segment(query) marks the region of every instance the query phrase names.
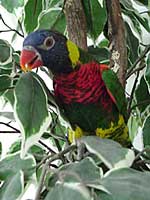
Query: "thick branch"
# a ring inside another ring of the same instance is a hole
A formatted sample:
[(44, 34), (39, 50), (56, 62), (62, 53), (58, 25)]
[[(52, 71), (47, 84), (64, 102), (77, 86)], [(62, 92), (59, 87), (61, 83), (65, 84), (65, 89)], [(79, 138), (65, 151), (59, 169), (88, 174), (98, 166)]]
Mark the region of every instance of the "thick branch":
[(122, 85), (125, 86), (125, 75), (127, 67), (127, 52), (125, 34), (125, 28), (122, 16), (121, 15), (121, 9), (120, 5), (119, 0), (106, 0), (106, 3), (108, 15), (108, 34), (110, 42), (111, 57), (110, 61), (110, 65), (111, 67), (113, 66), (118, 68), (118, 77)]
[(86, 20), (83, 8), (81, 1), (82, 0), (66, 0), (65, 3), (64, 8), (67, 24), (67, 28), (69, 39), (71, 40), (81, 48), (85, 50), (87, 50), (87, 33), (86, 24)]

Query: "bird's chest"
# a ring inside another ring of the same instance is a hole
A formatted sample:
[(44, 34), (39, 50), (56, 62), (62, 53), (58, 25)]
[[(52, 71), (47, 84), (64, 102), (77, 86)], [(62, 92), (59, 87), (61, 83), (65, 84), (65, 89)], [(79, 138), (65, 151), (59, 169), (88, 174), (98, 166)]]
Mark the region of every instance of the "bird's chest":
[(65, 113), (72, 124), (78, 125), (84, 129), (82, 130), (86, 130), (89, 131), (93, 130), (97, 127), (99, 123), (101, 123), (105, 124), (104, 120), (109, 121), (111, 120), (112, 114), (111, 116), (113, 104), (111, 99), (108, 93), (104, 83), (101, 77), (100, 71), (98, 69), (94, 69), (90, 68), (89, 70), (83, 70), (75, 72), (72, 73), (68, 75), (64, 75), (64, 74), (54, 78), (54, 88), (55, 96), (58, 102), (64, 109)]
[(101, 77), (100, 70), (96, 68), (97, 69), (92, 68), (87, 68), (86, 67), (81, 70), (75, 71), (69, 74), (62, 74), (54, 78), (54, 89), (55, 95), (63, 104), (80, 103), (85, 105), (87, 104), (96, 103), (100, 103), (98, 102), (104, 103), (105, 99), (108, 102), (110, 99), (107, 92), (105, 85)]

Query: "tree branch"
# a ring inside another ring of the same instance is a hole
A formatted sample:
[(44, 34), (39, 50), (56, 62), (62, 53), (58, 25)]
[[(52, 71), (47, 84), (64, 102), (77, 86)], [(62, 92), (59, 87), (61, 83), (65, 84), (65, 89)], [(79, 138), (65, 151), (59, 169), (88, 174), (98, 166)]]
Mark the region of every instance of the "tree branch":
[(134, 162), (140, 158), (142, 156), (146, 158), (147, 159), (149, 159), (149, 157), (145, 157), (145, 153), (150, 153), (150, 148), (149, 147), (145, 147), (142, 151), (138, 151), (137, 149), (134, 149), (135, 153), (137, 153), (137, 155), (135, 157)]
[(41, 140), (37, 141), (43, 146), (50, 152), (53, 154), (57, 153), (50, 148), (43, 142)]
[(131, 110), (135, 109), (135, 108), (145, 104), (148, 105), (150, 104), (150, 99), (149, 99), (142, 101), (137, 104), (133, 105), (130, 109)]
[(13, 29), (8, 25), (6, 24), (1, 14), (0, 15), (0, 21), (1, 19), (3, 23), (9, 30), (0, 31), (1, 32), (7, 32), (11, 31), (16, 32), (19, 36), (24, 37), (24, 35), (20, 33), (20, 32), (15, 29)]
[(14, 134), (19, 132), (13, 131), (0, 131), (0, 134)]
[(65, 154), (70, 152), (71, 151), (72, 151), (78, 147), (75, 145), (71, 145), (65, 149), (57, 154), (55, 154), (52, 156), (53, 155), (48, 155), (44, 160), (44, 162), (48, 159), (50, 158), (50, 160), (45, 163), (43, 168), (42, 171), (39, 182), (39, 184), (38, 188), (36, 192), (35, 200), (39, 200), (40, 198), (40, 193), (42, 189), (45, 178), (46, 173), (49, 168), (49, 166), (53, 161), (63, 158), (61, 157), (65, 155)]
[(16, 87), (12, 86), (6, 88), (0, 89), (0, 92), (3, 92), (10, 89), (14, 89)]
[(87, 33), (86, 20), (82, 4), (81, 0), (66, 0), (64, 5), (64, 9), (67, 23), (67, 28), (69, 39), (71, 40), (81, 48), (87, 51)]
[[(4, 125), (12, 129), (12, 131), (0, 131), (0, 135), (2, 133), (6, 134), (4, 133), (21, 133), (20, 130), (14, 127), (7, 123), (1, 122), (0, 123), (2, 125)], [(47, 149), (48, 149), (48, 151), (54, 154), (57, 152), (54, 151), (44, 143), (40, 140), (38, 142)]]
[(120, 80), (121, 84), (125, 87), (125, 77), (127, 66), (127, 51), (126, 44), (125, 31), (125, 27), (121, 13), (121, 9), (120, 5), (119, 0), (106, 0), (106, 3), (108, 15), (108, 34), (110, 42), (110, 49), (111, 53), (110, 64), (111, 68), (113, 66), (118, 69), (118, 72), (117, 72), (119, 80)]
[[(16, 134), (17, 133), (20, 133), (20, 130), (14, 127), (7, 123), (1, 122), (0, 123), (0, 124), (8, 127), (14, 130)], [(11, 132), (13, 132), (12, 130)]]
[(127, 79), (133, 74), (144, 69), (146, 67), (145, 63), (143, 64), (139, 67), (134, 69), (130, 74), (126, 76), (126, 80)]
[[(144, 59), (146, 55), (150, 50), (150, 45), (147, 45), (144, 50), (140, 56), (141, 57), (138, 57), (136, 61), (134, 63), (129, 69), (126, 75), (126, 79), (128, 79), (134, 72), (138, 70), (139, 69), (135, 69), (136, 66)], [(140, 67), (139, 68), (141, 71)]]

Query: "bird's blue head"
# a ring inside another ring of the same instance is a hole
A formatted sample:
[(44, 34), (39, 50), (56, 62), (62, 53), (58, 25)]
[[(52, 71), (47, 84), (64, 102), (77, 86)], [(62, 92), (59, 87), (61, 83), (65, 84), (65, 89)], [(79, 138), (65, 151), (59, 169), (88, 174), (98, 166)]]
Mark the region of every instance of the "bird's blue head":
[(24, 71), (28, 71), (33, 69), (44, 65), (45, 66), (49, 68), (54, 74), (59, 73), (65, 73), (69, 72), (73, 70), (73, 66), (78, 62), (79, 56), (79, 52), (77, 46), (66, 38), (65, 36), (60, 33), (54, 31), (46, 30), (37, 30), (37, 31), (30, 33), (25, 39), (23, 43), (23, 49), (21, 53), (20, 61), (21, 67)]

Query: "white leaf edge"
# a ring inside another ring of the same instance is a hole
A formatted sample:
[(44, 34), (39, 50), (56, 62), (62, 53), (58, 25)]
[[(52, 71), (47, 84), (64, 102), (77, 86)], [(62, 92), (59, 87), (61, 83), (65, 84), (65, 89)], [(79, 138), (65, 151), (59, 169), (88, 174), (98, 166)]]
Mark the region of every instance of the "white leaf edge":
[[(30, 147), (37, 143), (40, 138), (47, 129), (52, 120), (52, 119), (49, 112), (48, 113), (48, 115), (43, 122), (43, 124), (41, 126), (39, 131), (30, 137), (26, 140), (25, 139), (25, 131), (23, 126), (18, 116), (16, 111), (17, 103), (17, 98), (15, 92), (14, 93), (15, 100), (14, 107), (14, 114), (16, 121), (20, 128), (20, 130), (22, 137), (21, 151), (20, 154), (21, 158), (23, 159), (27, 153)], [(43, 90), (44, 96), (45, 94), (45, 103), (47, 106), (47, 110), (48, 110), (48, 106), (46, 102), (47, 102), (47, 96), (44, 89), (43, 88), (43, 87), (39, 80), (34, 76), (34, 77), (38, 82)]]
[(117, 169), (121, 168), (130, 167), (132, 164), (135, 158), (135, 155), (133, 150), (125, 148), (128, 150), (125, 156), (125, 158), (116, 163), (115, 162), (114, 168)]
[(62, 11), (62, 9), (60, 8), (49, 8), (48, 10), (44, 10), (40, 13), (38, 17), (38, 21), (37, 26), (34, 30), (38, 30), (40, 27), (40, 20), (46, 15), (50, 12), (53, 11)]
[(85, 186), (83, 185), (85, 184), (79, 183), (68, 183), (64, 182), (66, 183), (56, 183), (59, 185), (64, 185), (62, 186), (72, 190), (79, 192), (83, 197), (84, 198), (88, 200), (92, 199), (91, 198), (90, 193), (87, 187)]
[[(103, 157), (102, 154), (98, 153), (97, 152), (97, 151), (90, 147), (90, 144), (89, 146), (86, 142), (84, 143), (86, 146), (86, 148), (99, 157), (106, 165), (109, 169), (116, 169), (120, 168), (129, 167), (131, 166), (135, 158), (135, 155), (133, 150), (126, 148), (122, 148), (122, 147), (119, 143), (117, 144), (121, 146), (119, 147), (125, 150), (123, 151), (127, 150), (127, 153), (125, 154), (125, 158), (121, 160), (120, 160), (114, 164), (113, 164)], [(116, 143), (116, 142), (112, 140), (112, 141)]]
[(105, 0), (98, 0), (98, 1), (102, 8), (103, 8), (103, 1)]
[[(5, 40), (2, 39), (6, 44), (9, 48), (10, 52), (10, 54), (8, 58), (5, 62), (0, 62), (0, 66), (1, 64), (2, 66), (5, 65), (10, 64), (8, 63), (12, 62), (12, 48), (8, 42), (9, 41)], [(1, 68), (2, 68), (2, 67), (1, 66)], [(5, 69), (5, 68), (4, 67), (4, 69)]]

